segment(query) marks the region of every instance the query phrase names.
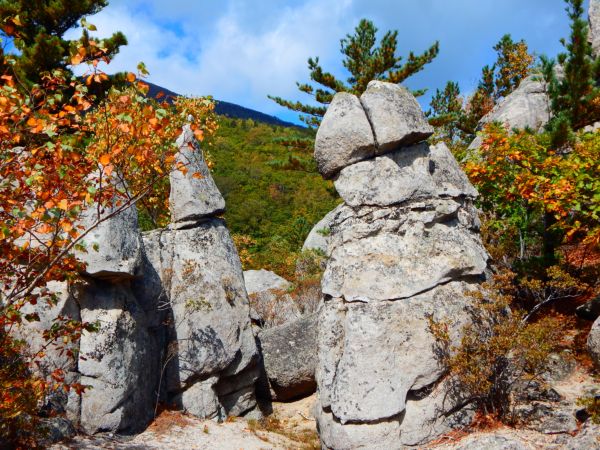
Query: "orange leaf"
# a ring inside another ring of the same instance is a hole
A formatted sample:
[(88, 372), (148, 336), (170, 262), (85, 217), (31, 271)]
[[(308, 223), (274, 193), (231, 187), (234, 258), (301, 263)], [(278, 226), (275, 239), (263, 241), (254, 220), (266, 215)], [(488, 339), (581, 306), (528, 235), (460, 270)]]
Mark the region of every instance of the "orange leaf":
[(129, 72), (126, 77), (127, 81), (133, 83), (136, 79), (136, 75), (130, 72)]
[(109, 154), (103, 154), (99, 159), (100, 164), (104, 165), (105, 166), (109, 164), (111, 159), (111, 155)]

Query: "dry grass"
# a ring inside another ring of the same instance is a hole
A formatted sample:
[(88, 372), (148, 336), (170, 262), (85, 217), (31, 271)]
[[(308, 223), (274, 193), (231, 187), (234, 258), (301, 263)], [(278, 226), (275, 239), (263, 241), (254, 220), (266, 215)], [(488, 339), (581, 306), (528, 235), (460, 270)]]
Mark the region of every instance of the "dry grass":
[(265, 442), (265, 438), (260, 435), (260, 432), (266, 432), (278, 434), (298, 444), (297, 448), (303, 450), (321, 450), (320, 441), (316, 430), (296, 429), (290, 425), (288, 420), (279, 418), (274, 414), (259, 420), (248, 420), (248, 429)]

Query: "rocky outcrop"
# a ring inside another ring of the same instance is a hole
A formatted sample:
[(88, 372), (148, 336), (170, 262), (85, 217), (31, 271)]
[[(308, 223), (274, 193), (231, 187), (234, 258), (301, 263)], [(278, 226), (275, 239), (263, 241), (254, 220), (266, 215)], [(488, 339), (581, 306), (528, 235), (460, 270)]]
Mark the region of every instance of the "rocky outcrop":
[[(167, 401), (173, 402), (192, 414), (204, 418), (222, 418), (228, 415), (240, 415), (252, 409), (256, 405), (253, 386), (258, 374), (258, 355), (251, 328), (248, 302), (240, 260), (230, 235), (223, 220), (213, 216), (223, 211), (224, 203), (213, 182), (191, 130), (187, 125), (178, 141), (180, 155), (193, 162), (185, 174), (176, 166), (171, 176), (171, 191), (170, 204), (173, 223), (167, 228), (144, 234), (144, 242), (151, 268), (159, 277), (162, 299), (161, 308), (167, 311), (169, 326), (165, 355), (162, 362), (165, 375), (165, 394)], [(236, 376), (236, 384), (229, 379)], [(203, 176), (194, 177), (193, 171)]]
[[(541, 75), (532, 75), (522, 80), (518, 88), (516, 89), (494, 107), (494, 109), (481, 119), (478, 125), (478, 130), (480, 130), (487, 124), (495, 122), (499, 122), (510, 129), (516, 128), (521, 129), (529, 128), (535, 131), (539, 130), (550, 120), (551, 116), (550, 103), (545, 82), (541, 79)], [(470, 145), (468, 149), (477, 149), (481, 144), (481, 137), (478, 136)]]
[(46, 376), (56, 368), (64, 369), (67, 382), (76, 382), (91, 387), (81, 394), (57, 394), (48, 400), (55, 412), (67, 412), (68, 417), (86, 433), (109, 432), (132, 433), (144, 428), (152, 418), (158, 401), (166, 401), (200, 417), (220, 418), (243, 414), (255, 408), (254, 384), (258, 376), (258, 354), (249, 319), (249, 307), (240, 260), (223, 220), (213, 216), (223, 211), (224, 203), (212, 179), (188, 124), (178, 141), (179, 151), (171, 180), (171, 212), (175, 222), (166, 228), (141, 235), (138, 228), (136, 207), (132, 205), (122, 211), (94, 206), (84, 213), (82, 222), (85, 227), (104, 219), (100, 225), (85, 236), (86, 250), (77, 254), (87, 264), (80, 280), (72, 285), (54, 283), (49, 286), (58, 300), (54, 306), (40, 302), (28, 312), (38, 312), (41, 320), (25, 326), (19, 332), (35, 352), (44, 344), (42, 333), (60, 316), (98, 324), (98, 331), (83, 333), (74, 351), (76, 361), (69, 360), (58, 345), (49, 347), (41, 370)]
[[(458, 342), (463, 327), (470, 322), (471, 294), (485, 277), (488, 257), (479, 237), (479, 221), (473, 203), (476, 192), (444, 144), (414, 143), (429, 136), (413, 118), (420, 115), (398, 103), (394, 95), (406, 97), (406, 92), (377, 81), (371, 85), (387, 92), (370, 105), (369, 117), (398, 116), (397, 121), (407, 124), (401, 133), (412, 138), (389, 139), (390, 144), (380, 152), (387, 154), (356, 162), (349, 160), (334, 181), (345, 203), (336, 209), (331, 221), (327, 265), (322, 281), (324, 300), (318, 320), (318, 359), (316, 378), (318, 387), (317, 420), (323, 447), (339, 449), (368, 448), (398, 448), (421, 445), (469, 420), (473, 412), (446, 374), (438, 355), (436, 341), (430, 330), (431, 320), (447, 323), (451, 342)], [(414, 105), (414, 99), (401, 101), (402, 105)]]
[(600, 0), (590, 0), (589, 5), (588, 15), (590, 27), (590, 41), (592, 46), (593, 52), (596, 57), (600, 56)]
[(280, 401), (287, 401), (310, 395), (316, 390), (315, 373), (317, 358), (317, 314), (313, 313), (290, 323), (266, 330), (258, 334), (257, 339), (260, 345), (264, 368), (264, 375), (259, 386), (258, 395), (264, 398)]
[(588, 350), (596, 368), (600, 369), (600, 318), (597, 318), (593, 324), (588, 336), (587, 343)]

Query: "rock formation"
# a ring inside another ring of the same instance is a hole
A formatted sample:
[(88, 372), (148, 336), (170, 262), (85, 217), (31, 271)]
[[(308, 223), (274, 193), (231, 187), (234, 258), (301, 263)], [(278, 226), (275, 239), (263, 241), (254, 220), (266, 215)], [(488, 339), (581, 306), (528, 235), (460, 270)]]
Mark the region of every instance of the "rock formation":
[(25, 325), (18, 332), (36, 351), (44, 344), (42, 334), (59, 315), (99, 324), (99, 331), (91, 333), (84, 332), (78, 344), (76, 361), (70, 361), (55, 346), (48, 349), (42, 370), (46, 376), (57, 367), (65, 370), (67, 382), (76, 382), (92, 387), (79, 396), (72, 391), (68, 396), (59, 393), (49, 400), (55, 410), (66, 411), (69, 418), (88, 434), (105, 431), (131, 433), (142, 430), (153, 417), (157, 400), (173, 403), (199, 417), (222, 418), (228, 415), (241, 415), (256, 407), (254, 383), (258, 377), (258, 353), (250, 325), (248, 301), (239, 257), (223, 220), (215, 216), (224, 210), (224, 202), (213, 181), (188, 124), (178, 140), (177, 166), (171, 175), (171, 192), (170, 203), (173, 222), (169, 227), (141, 235), (138, 228), (136, 207), (131, 206), (113, 216), (114, 209), (93, 206), (83, 215), (82, 224), (88, 226), (103, 218), (108, 218), (84, 238), (86, 250), (77, 254), (87, 265), (82, 280), (72, 285), (53, 283), (49, 286), (57, 296), (57, 304), (51, 307), (44, 303), (28, 307), (40, 315), (40, 321)]
[[(515, 128), (519, 129), (530, 128), (538, 132), (551, 119), (550, 102), (546, 87), (546, 83), (542, 79), (542, 75), (531, 75), (522, 80), (518, 88), (497, 104), (492, 111), (491, 111), (480, 120), (478, 124), (478, 130), (480, 130), (487, 124), (495, 122), (499, 122), (511, 129)], [(481, 139), (478, 135), (468, 148), (475, 149), (481, 145)]]
[(224, 221), (216, 216), (224, 210), (224, 202), (211, 177), (192, 132), (187, 124), (177, 142), (180, 149), (175, 161), (185, 162), (185, 169), (175, 168), (171, 175), (170, 207), (173, 221), (169, 227), (144, 234), (144, 243), (151, 266), (162, 282), (163, 308), (168, 310), (171, 324), (167, 341), (167, 351), (162, 362), (165, 372), (165, 384), (166, 398), (198, 417), (211, 418), (222, 418), (228, 415), (239, 415), (255, 408), (254, 383), (258, 376), (258, 355), (251, 328), (248, 302), (240, 260)]
[(590, 27), (590, 41), (592, 45), (593, 52), (596, 57), (600, 56), (600, 0), (590, 0), (589, 5), (588, 16)]
[[(430, 318), (447, 323), (452, 341), (457, 342), (464, 325), (470, 322), (471, 297), (466, 292), (476, 289), (486, 273), (488, 256), (479, 238), (479, 222), (473, 200), (477, 194), (445, 145), (432, 146), (420, 142), (432, 133), (414, 99), (395, 85), (371, 81), (361, 100), (343, 93), (343, 102), (333, 99), (333, 116), (327, 111), (318, 133), (315, 148), (323, 175), (330, 177), (335, 166), (335, 186), (344, 201), (332, 217), (328, 253), (330, 258), (322, 280), (324, 300), (318, 323), (318, 359), (316, 375), (318, 388), (317, 421), (323, 447), (339, 449), (370, 448), (398, 448), (421, 445), (471, 418), (472, 411), (444, 374), (445, 370), (436, 353), (436, 342), (429, 330)], [(352, 108), (352, 116), (360, 116), (361, 101), (364, 106), (363, 113), (372, 127), (371, 135), (364, 136), (362, 120), (357, 126), (362, 132), (357, 133), (352, 122), (335, 123), (338, 117), (345, 117), (342, 105)], [(351, 140), (360, 134), (361, 143), (370, 142), (370, 158), (363, 155), (359, 160), (341, 144), (356, 148)], [(340, 148), (320, 141), (321, 137), (345, 132), (347, 139), (340, 137)], [(387, 126), (391, 129), (384, 133), (378, 130)]]

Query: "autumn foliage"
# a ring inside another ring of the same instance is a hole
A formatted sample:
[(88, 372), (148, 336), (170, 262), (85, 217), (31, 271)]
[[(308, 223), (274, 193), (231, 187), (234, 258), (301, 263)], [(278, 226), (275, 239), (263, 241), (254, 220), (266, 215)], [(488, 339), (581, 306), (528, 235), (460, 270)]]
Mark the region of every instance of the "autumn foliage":
[[(40, 317), (28, 307), (43, 302), (56, 304), (55, 294), (47, 287), (50, 282), (74, 281), (85, 268), (75, 257), (75, 251), (85, 251), (85, 235), (98, 224), (134, 204), (151, 211), (157, 223), (163, 223), (167, 214), (168, 178), (177, 149), (174, 142), (189, 115), (193, 117), (195, 134), (201, 140), (217, 131), (210, 99), (180, 99), (173, 105), (146, 98), (147, 86), (133, 73), (128, 74), (126, 84), (121, 88), (112, 87), (99, 99), (92, 94), (97, 83), (103, 83), (109, 77), (98, 69), (98, 58), (109, 59), (92, 41), (88, 45), (73, 49), (72, 63), (89, 63), (89, 74), (82, 79), (73, 77), (70, 72), (58, 69), (41, 75), (41, 81), (30, 88), (20, 80), (6, 58), (0, 66), (8, 68), (0, 78), (0, 439), (31, 446), (27, 431), (35, 431), (34, 417), (45, 397), (53, 390), (84, 390), (84, 386), (66, 383), (61, 368), (47, 375), (41, 370), (45, 347), (52, 345), (69, 356), (74, 357), (73, 345), (84, 331), (94, 331), (95, 324), (77, 322), (67, 317), (59, 317), (44, 334), (46, 345), (35, 354), (30, 354), (13, 333), (24, 322), (38, 321)], [(111, 211), (94, 222), (82, 225), (82, 214), (90, 207)]]

